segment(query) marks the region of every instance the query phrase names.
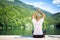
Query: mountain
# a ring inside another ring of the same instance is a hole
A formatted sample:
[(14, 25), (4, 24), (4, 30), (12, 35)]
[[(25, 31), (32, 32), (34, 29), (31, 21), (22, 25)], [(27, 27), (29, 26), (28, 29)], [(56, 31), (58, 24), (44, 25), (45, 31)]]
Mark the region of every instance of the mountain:
[(7, 2), (11, 4), (12, 2), (13, 4), (21, 6), (26, 8), (30, 10), (35, 10), (34, 6), (26, 4), (18, 0), (16, 0), (13, 2), (9, 1)]
[[(23, 33), (25, 31), (26, 34), (31, 34), (31, 31), (33, 27), (32, 26), (33, 26), (32, 21), (31, 21), (31, 15), (36, 11), (37, 8), (31, 5), (26, 4), (18, 0), (12, 0), (12, 1), (11, 0), (0, 0), (0, 34), (20, 34), (21, 33), (21, 34), (25, 34)], [(48, 25), (50, 27), (50, 25), (53, 25), (57, 23), (57, 21), (60, 22), (60, 19), (59, 18), (60, 18), (60, 13), (53, 14), (45, 10), (41, 9), (40, 10), (44, 13), (45, 13), (46, 16), (45, 16), (44, 26), (46, 26), (48, 28)], [(27, 29), (29, 33), (26, 32)], [(13, 30), (13, 29), (15, 29)], [(57, 19), (58, 19), (58, 20)]]
[(56, 24), (59, 23), (60, 23), (60, 18), (59, 20), (60, 16), (60, 12), (56, 13), (51, 16), (55, 19)]
[(17, 1), (17, 4), (14, 0), (14, 2), (7, 1), (7, 0), (6, 1), (4, 0), (2, 1), (0, 0), (0, 24), (4, 26), (20, 26), (18, 25), (22, 24), (23, 21), (21, 20), (24, 20), (24, 23), (29, 17), (30, 19), (30, 17), (33, 12), (34, 11), (30, 11), (30, 10), (19, 5), (16, 5), (21, 1)]
[[(6, 0), (0, 0), (0, 25), (1, 27), (5, 27), (7, 30), (7, 27), (19, 27), (23, 26), (25, 29), (26, 24), (30, 23), (28, 24), (31, 25), (32, 25), (31, 16), (35, 11), (37, 8), (31, 5), (26, 4), (18, 0), (12, 0), (14, 1)], [(46, 16), (44, 24), (44, 25), (48, 26), (46, 25), (50, 25), (54, 24), (54, 18), (50, 16), (52, 16), (52, 14), (51, 13), (42, 9), (40, 10), (44, 13), (45, 13)]]
[[(36, 11), (37, 7), (35, 7), (31, 5), (26, 4), (18, 0), (16, 0), (13, 2), (16, 6), (17, 5), (21, 6), (27, 9)], [(42, 11), (46, 14), (49, 15), (53, 14), (49, 12), (42, 9), (40, 10)]]
[[(4, 0), (0, 1), (1, 6), (0, 4), (0, 17), (1, 15), (0, 19), (4, 21), (0, 21), (0, 24), (3, 24), (3, 26), (9, 25), (7, 26), (14, 26), (12, 25), (16, 26), (14, 25), (18, 26), (21, 21), (21, 25), (23, 21), (22, 21), (23, 19), (25, 23), (26, 22), (27, 24), (26, 20), (31, 21), (31, 16), (33, 12), (34, 14), (34, 12), (36, 9), (37, 8), (31, 5), (26, 4), (18, 0), (16, 0), (12, 2), (9, 0), (10, 1), (6, 0)], [(49, 12), (42, 9), (40, 10), (46, 14), (46, 18), (45, 19), (47, 24), (51, 24), (53, 23), (49, 20), (53, 20), (54, 19), (50, 16), (53, 15)], [(7, 23), (6, 20), (10, 21)], [(30, 20), (27, 19), (29, 19), (30, 17)], [(4, 18), (4, 19), (3, 20), (3, 18)], [(18, 22), (18, 23), (17, 24), (17, 22)], [(11, 24), (10, 25), (10, 23), (11, 23)]]

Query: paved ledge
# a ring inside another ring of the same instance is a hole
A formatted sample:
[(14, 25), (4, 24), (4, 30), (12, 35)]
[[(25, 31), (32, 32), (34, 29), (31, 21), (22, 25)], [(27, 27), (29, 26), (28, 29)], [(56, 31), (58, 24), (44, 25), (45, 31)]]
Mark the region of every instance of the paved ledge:
[(0, 35), (0, 40), (60, 40), (60, 35), (45, 35), (45, 38), (34, 38), (30, 36), (31, 37), (24, 37), (26, 36), (23, 37), (20, 35), (21, 36), (17, 35)]

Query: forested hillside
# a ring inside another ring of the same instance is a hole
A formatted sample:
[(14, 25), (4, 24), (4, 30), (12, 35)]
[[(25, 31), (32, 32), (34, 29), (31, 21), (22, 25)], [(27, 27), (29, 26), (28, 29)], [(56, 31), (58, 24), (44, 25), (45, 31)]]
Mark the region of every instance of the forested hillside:
[[(6, 31), (7, 31), (7, 29), (14, 29), (19, 27), (19, 28), (22, 28), (25, 29), (26, 24), (30, 23), (31, 24), (31, 14), (34, 12), (26, 8), (25, 8), (19, 5), (16, 5), (19, 4), (18, 2), (20, 2), (17, 0), (17, 1), (11, 2), (12, 1), (0, 0), (0, 27)], [(21, 3), (21, 2), (20, 3)], [(22, 5), (22, 4), (21, 5)]]
[[(0, 34), (22, 34), (22, 33), (24, 34), (23, 32), (27, 30), (29, 30), (25, 34), (31, 34), (31, 31), (33, 27), (33, 25), (31, 20), (31, 16), (35, 12), (36, 8), (34, 6), (29, 5), (22, 2), (18, 0), (13, 0), (13, 1), (10, 1), (10, 0), (0, 0), (0, 31), (1, 33)], [(56, 20), (54, 21), (54, 19), (56, 19), (56, 18), (51, 17), (53, 15), (50, 12), (45, 11), (45, 10), (41, 9), (41, 11), (45, 13), (46, 17), (44, 22), (44, 28), (46, 26), (47, 27), (47, 26), (54, 25), (55, 22)], [(59, 17), (57, 16), (58, 18), (57, 19), (59, 19)], [(15, 29), (13, 30), (13, 29)], [(58, 14), (59, 15), (59, 14)], [(60, 21), (60, 20), (59, 20)]]
[(56, 13), (52, 15), (55, 20), (56, 20), (56, 23), (60, 23), (60, 12)]

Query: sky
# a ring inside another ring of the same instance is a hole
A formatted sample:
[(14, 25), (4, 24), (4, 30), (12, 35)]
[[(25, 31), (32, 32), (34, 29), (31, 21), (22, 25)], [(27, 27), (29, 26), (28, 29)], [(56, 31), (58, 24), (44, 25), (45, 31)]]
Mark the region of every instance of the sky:
[(27, 4), (32, 5), (36, 7), (38, 7), (45, 10), (50, 12), (54, 14), (55, 13), (60, 12), (60, 0), (19, 0)]

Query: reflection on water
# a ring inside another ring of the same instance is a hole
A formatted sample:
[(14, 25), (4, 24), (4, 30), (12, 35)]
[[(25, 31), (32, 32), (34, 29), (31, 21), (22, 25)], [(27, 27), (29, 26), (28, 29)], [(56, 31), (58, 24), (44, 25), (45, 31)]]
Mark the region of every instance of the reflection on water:
[[(1, 29), (0, 27), (0, 35), (32, 35), (32, 26), (29, 27), (27, 24), (25, 28), (24, 27), (20, 27), (12, 28), (12, 30), (9, 26), (7, 30), (3, 29), (5, 28)], [(47, 33), (45, 34), (50, 35), (60, 35), (60, 28), (53, 27), (55, 26), (53, 25), (49, 25), (51, 26), (46, 26), (46, 29)]]
[(60, 35), (60, 27), (59, 29), (52, 25), (46, 27), (47, 33), (45, 34), (52, 35)]

